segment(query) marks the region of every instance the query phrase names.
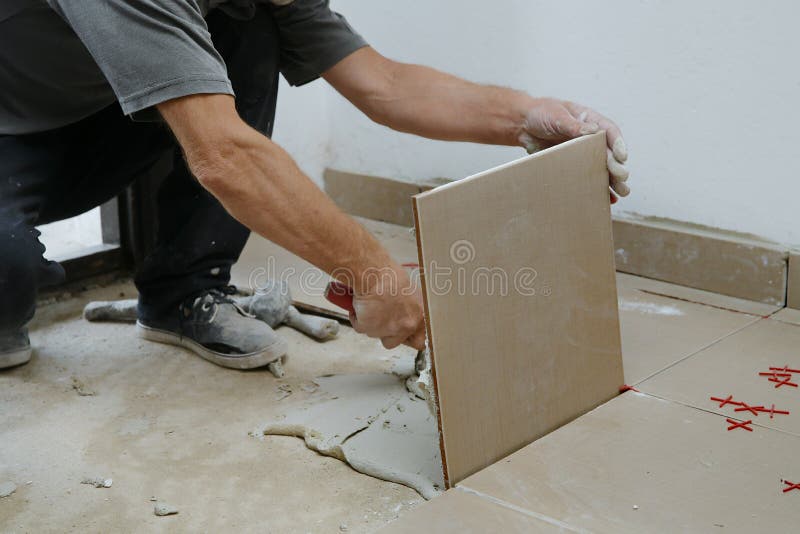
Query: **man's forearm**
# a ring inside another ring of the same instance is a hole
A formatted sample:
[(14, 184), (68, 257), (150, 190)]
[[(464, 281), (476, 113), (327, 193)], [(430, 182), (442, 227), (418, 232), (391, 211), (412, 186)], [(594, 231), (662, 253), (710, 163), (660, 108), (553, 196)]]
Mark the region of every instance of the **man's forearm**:
[(375, 239), (359, 224), (340, 210), (299, 168), (285, 151), (267, 138), (243, 124), (234, 113), (232, 98), (222, 95), (199, 95), (188, 98), (193, 101), (172, 101), (158, 107), (183, 147), (189, 166), (202, 185), (218, 198), (228, 212), (247, 227), (308, 261), (328, 273), (336, 273), (341, 280), (353, 285), (357, 292), (368, 292), (371, 288), (362, 286), (374, 282), (375, 277), (365, 276), (365, 272), (378, 268), (396, 268), (394, 262)]
[(400, 63), (386, 58), (367, 46), (352, 54), (324, 74), (325, 79), (372, 119), (393, 129), (435, 139), (519, 146), (523, 144), (520, 139), (529, 110), (534, 106), (536, 100), (523, 92), (501, 87), (476, 84), (425, 66)]
[(361, 285), (369, 269), (390, 267), (393, 262), (371, 235), (359, 224), (340, 210), (298, 167), (289, 155), (280, 147), (262, 136), (256, 135), (242, 141), (250, 146), (228, 160), (223, 168), (217, 169), (208, 174), (200, 173), (200, 180), (220, 201), (229, 212), (243, 224), (282, 247), (307, 260), (327, 273), (337, 273), (358, 291), (368, 290)]
[(435, 139), (502, 145), (519, 146), (527, 113), (533, 104), (533, 98), (523, 92), (503, 87), (476, 84), (424, 66), (394, 63), (391, 69), (392, 89), (385, 101), (376, 103), (376, 120), (394, 129)]

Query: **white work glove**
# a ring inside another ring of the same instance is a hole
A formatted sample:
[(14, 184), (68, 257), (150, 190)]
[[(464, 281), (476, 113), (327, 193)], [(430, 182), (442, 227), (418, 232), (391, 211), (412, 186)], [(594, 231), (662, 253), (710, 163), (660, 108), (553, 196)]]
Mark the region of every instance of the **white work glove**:
[(627, 149), (619, 128), (614, 122), (593, 110), (576, 103), (549, 98), (535, 98), (535, 104), (528, 112), (519, 141), (529, 154), (553, 146), (567, 140), (605, 130), (608, 144), (607, 163), (609, 173), (610, 197), (612, 205), (618, 200), (615, 194), (624, 197), (629, 194), (630, 190), (626, 183), (629, 174), (624, 164), (627, 159)]

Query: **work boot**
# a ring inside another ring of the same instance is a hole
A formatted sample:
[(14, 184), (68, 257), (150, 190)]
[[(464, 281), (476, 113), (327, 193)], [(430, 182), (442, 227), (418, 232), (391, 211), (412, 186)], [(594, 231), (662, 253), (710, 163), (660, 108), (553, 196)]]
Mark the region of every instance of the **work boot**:
[(180, 346), (189, 349), (205, 359), (223, 367), (238, 369), (249, 369), (273, 364), (278, 367), (281, 359), (287, 354), (287, 345), (270, 326), (247, 313), (227, 295), (227, 288), (207, 290), (184, 301), (180, 306), (178, 321), (174, 317), (161, 321), (155, 320), (137, 321), (137, 327), (140, 337), (148, 340)]
[(32, 351), (26, 327), (21, 329), (5, 332), (0, 332), (0, 369), (8, 368), (26, 363), (30, 360)]

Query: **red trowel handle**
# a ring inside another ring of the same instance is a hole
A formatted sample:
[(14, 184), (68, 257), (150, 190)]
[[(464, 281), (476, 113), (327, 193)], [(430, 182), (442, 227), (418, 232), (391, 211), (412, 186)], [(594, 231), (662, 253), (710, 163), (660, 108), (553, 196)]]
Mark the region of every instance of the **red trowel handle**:
[(353, 306), (353, 299), (354, 293), (352, 288), (347, 285), (337, 281), (331, 281), (327, 286), (325, 292), (325, 298), (330, 302), (346, 310), (350, 313), (355, 315), (355, 310)]

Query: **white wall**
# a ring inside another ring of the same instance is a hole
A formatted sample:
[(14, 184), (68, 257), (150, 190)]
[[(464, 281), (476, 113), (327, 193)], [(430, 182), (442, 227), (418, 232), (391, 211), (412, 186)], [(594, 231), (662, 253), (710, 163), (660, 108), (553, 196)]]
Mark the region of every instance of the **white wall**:
[[(621, 125), (630, 149), (633, 194), (614, 210), (665, 217), (755, 234), (780, 242), (800, 245), (800, 105), (799, 31), (800, 4), (791, 1), (749, 2), (738, 0), (668, 1), (646, 0), (620, 2), (517, 0), (442, 0), (417, 4), (384, 0), (335, 0), (331, 3), (382, 53), (399, 60), (423, 63), (475, 80), (525, 89), (533, 94), (566, 98), (589, 104), (615, 119)], [(524, 154), (521, 150), (420, 140), (372, 124), (321, 83), (302, 99), (281, 108), (276, 139), (292, 139), (295, 156), (318, 178), (324, 166), (416, 181), (432, 177), (459, 178)]]
[(296, 88), (291, 87), (281, 78), (273, 135), (273, 139), (289, 152), (304, 171), (320, 184), (323, 171), (329, 164), (329, 151), (330, 134), (328, 106), (332, 91), (324, 82), (319, 81)]
[(48, 259), (59, 259), (77, 253), (86, 248), (102, 244), (102, 231), (100, 211), (100, 207), (96, 207), (80, 215), (67, 219), (43, 225), (37, 226), (41, 233), (40, 240), (46, 247), (44, 257)]

